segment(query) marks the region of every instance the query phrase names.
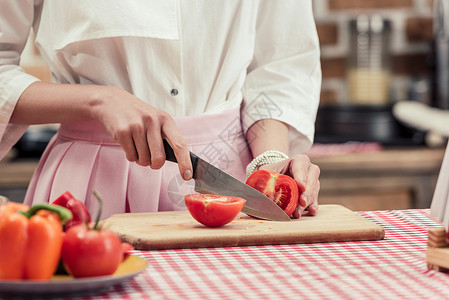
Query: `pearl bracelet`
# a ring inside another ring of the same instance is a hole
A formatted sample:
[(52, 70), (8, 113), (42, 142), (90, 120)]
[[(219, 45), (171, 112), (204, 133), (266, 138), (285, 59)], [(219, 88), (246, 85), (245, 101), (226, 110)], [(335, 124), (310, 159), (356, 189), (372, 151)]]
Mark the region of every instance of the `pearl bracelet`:
[(248, 165), (246, 169), (246, 176), (248, 177), (258, 168), (263, 165), (267, 164), (276, 163), (285, 160), (289, 158), (287, 155), (280, 151), (274, 150), (268, 150), (259, 155), (251, 161)]

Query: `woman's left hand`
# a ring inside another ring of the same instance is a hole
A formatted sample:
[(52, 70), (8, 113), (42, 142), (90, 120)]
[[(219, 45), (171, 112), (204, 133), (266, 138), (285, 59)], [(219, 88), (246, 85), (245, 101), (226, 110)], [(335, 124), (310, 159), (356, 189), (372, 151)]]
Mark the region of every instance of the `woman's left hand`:
[(300, 195), (298, 206), (293, 214), (293, 218), (299, 219), (302, 214), (307, 209), (310, 215), (315, 215), (318, 210), (318, 196), (320, 188), (320, 184), (319, 180), (320, 170), (318, 166), (312, 163), (307, 155), (301, 154), (299, 155), (295, 155), (286, 160), (276, 163), (263, 165), (258, 169), (270, 170), (280, 174), (284, 174), (290, 176), (295, 179), (299, 187)]

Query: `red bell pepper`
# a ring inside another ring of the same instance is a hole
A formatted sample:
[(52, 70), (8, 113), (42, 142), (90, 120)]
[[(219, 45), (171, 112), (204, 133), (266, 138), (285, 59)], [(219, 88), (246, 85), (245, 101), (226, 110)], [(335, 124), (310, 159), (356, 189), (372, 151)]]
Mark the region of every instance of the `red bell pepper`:
[(91, 217), (89, 212), (87, 208), (84, 203), (77, 199), (68, 191), (64, 193), (54, 201), (53, 200), (52, 204), (59, 205), (66, 208), (70, 210), (73, 216), (73, 218), (65, 223), (64, 227), (64, 231), (67, 231), (69, 228), (82, 223), (87, 223), (87, 224), (91, 222)]
[(27, 205), (10, 202), (0, 207), (0, 280), (19, 280), (23, 279), (36, 280), (49, 280), (54, 273), (60, 259), (63, 235), (62, 223), (72, 218), (71, 212), (63, 207), (47, 204), (37, 204), (28, 209)]

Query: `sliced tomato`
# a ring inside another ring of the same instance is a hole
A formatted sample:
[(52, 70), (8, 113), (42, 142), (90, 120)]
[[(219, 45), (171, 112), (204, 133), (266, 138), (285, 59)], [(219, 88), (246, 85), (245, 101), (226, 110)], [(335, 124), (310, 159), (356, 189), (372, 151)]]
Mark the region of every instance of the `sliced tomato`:
[(191, 194), (185, 196), (185, 202), (188, 209), (193, 218), (205, 226), (216, 227), (224, 225), (234, 220), (245, 204), (246, 200), (242, 198), (210, 194)]
[(299, 199), (299, 189), (297, 183), (292, 177), (266, 170), (258, 170), (249, 176), (245, 183), (261, 192), (281, 207), (287, 215), (291, 215), (297, 207)]

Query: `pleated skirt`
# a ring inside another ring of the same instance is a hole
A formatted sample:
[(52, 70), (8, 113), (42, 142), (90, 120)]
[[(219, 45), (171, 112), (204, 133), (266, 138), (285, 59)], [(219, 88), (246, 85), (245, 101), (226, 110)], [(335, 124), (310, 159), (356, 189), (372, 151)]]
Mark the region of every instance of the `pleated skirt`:
[[(84, 202), (93, 217), (98, 214), (99, 204), (93, 194), (95, 189), (104, 200), (101, 219), (105, 219), (114, 214), (133, 212), (147, 212), (185, 210), (184, 195), (194, 193), (194, 180), (184, 181), (180, 174), (176, 163), (166, 162), (161, 169), (155, 170), (128, 161), (120, 145), (108, 134), (100, 123), (93, 121), (76, 123), (61, 124), (57, 134), (51, 140), (42, 156), (29, 185), (24, 202), (29, 205), (37, 203), (52, 202), (67, 190), (76, 198)], [(205, 160), (243, 181), (245, 180), (245, 168), (251, 159), (251, 154), (242, 130), (238, 108), (221, 113), (198, 116), (176, 117), (175, 122), (189, 145), (190, 150)]]

